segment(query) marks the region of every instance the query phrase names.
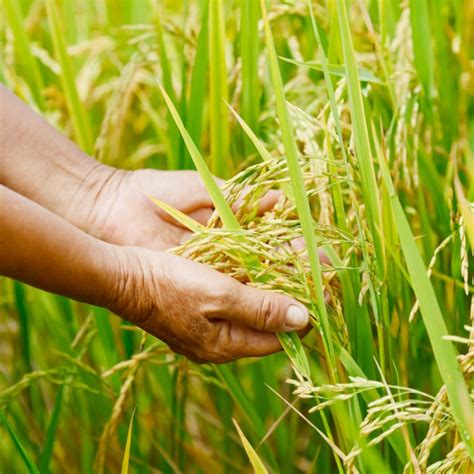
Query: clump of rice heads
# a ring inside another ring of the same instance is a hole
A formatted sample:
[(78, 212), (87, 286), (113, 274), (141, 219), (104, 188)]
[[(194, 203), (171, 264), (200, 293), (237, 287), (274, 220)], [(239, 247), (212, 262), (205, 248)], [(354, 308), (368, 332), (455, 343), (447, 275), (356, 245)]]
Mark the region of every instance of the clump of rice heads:
[[(289, 183), (288, 169), (284, 158), (275, 158), (249, 167), (224, 184), (223, 191), (229, 204), (234, 206), (241, 229), (237, 232), (224, 229), (218, 214), (214, 213), (207, 226), (203, 227), (182, 245), (172, 250), (178, 255), (208, 265), (254, 287), (287, 293), (307, 306), (315, 324), (317, 320), (310, 290), (313, 284), (306, 250), (302, 244), (303, 235), (295, 204), (286, 196), (284, 191)], [(327, 166), (312, 157), (301, 157), (300, 164), (306, 182), (312, 190), (307, 194), (315, 208), (314, 214), (319, 216), (324, 194), (328, 192), (328, 178), (320, 171)], [(324, 268), (323, 277), (327, 300), (331, 309), (331, 319), (334, 325), (334, 335), (343, 339), (345, 334), (341, 308), (340, 285), (336, 277), (336, 268), (328, 263)], [(319, 245), (329, 245), (335, 250), (346, 244), (354, 252), (357, 244), (351, 235), (330, 224), (317, 223)], [(260, 213), (260, 202), (267, 194), (278, 190), (281, 194), (276, 205), (269, 211)], [(257, 256), (262, 265), (254, 267), (244, 266), (245, 256)]]

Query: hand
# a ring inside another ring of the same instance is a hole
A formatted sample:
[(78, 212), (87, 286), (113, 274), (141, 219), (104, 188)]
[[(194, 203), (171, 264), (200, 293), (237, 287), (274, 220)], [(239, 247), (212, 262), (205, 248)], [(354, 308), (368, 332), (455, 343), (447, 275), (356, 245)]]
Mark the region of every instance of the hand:
[(109, 305), (109, 309), (167, 343), (173, 351), (183, 355), (196, 362), (224, 363), (241, 357), (262, 356), (282, 350), (275, 333), (303, 329), (309, 324), (309, 314), (305, 307), (290, 297), (272, 292), (259, 290), (245, 285), (229, 277), (200, 264), (162, 252), (154, 252), (138, 248), (118, 247), (121, 270), (116, 280), (114, 301)]
[(117, 171), (107, 181), (94, 204), (92, 215), (87, 231), (103, 240), (119, 245), (128, 245), (148, 248), (154, 250), (165, 250), (178, 245), (191, 234), (150, 200), (148, 194), (165, 202), (201, 223), (205, 225), (213, 212), (213, 204), (198, 174), (192, 171), (160, 171), (144, 169), (130, 172)]
[[(149, 199), (147, 195), (158, 198), (204, 225), (207, 223), (213, 211), (213, 204), (198, 173), (194, 171), (161, 171), (146, 169), (129, 172), (116, 170), (111, 173), (111, 168), (104, 168), (104, 182), (90, 214), (89, 223), (84, 226), (86, 231), (105, 241), (119, 245), (137, 246), (162, 251), (178, 245), (191, 236), (191, 233)], [(259, 201), (259, 214), (274, 207), (280, 195), (279, 191), (271, 191)], [(236, 202), (234, 211), (238, 208), (240, 202)], [(219, 184), (224, 183), (216, 177)]]

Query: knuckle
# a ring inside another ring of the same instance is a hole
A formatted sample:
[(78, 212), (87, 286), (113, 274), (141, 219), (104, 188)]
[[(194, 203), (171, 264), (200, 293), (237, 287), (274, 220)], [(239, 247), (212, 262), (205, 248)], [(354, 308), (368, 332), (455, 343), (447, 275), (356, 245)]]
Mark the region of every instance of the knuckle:
[(259, 330), (265, 330), (271, 327), (272, 323), (272, 318), (274, 314), (275, 306), (273, 299), (265, 295), (260, 301), (255, 314), (255, 318), (254, 327)]

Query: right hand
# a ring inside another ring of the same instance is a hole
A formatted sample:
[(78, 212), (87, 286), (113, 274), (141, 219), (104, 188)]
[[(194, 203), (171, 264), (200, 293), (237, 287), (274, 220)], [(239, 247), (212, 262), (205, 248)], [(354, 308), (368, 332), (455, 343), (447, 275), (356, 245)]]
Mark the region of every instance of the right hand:
[(232, 278), (203, 265), (180, 257), (135, 247), (116, 247), (119, 256), (120, 270), (115, 286), (113, 301), (108, 304), (109, 309), (167, 343), (173, 351), (199, 363), (209, 362), (224, 363), (243, 357), (263, 356), (282, 350), (275, 333), (305, 329), (309, 322), (308, 310), (300, 303), (288, 296), (272, 292), (259, 290), (245, 285)]

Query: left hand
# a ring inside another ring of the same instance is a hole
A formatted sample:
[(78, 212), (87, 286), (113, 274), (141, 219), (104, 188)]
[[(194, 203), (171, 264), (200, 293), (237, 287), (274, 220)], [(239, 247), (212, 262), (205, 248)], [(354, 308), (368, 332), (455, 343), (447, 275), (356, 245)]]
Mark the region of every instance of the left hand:
[(174, 207), (202, 224), (206, 224), (213, 211), (213, 205), (204, 185), (197, 172), (191, 171), (162, 171), (147, 169), (133, 171), (118, 171), (105, 185), (95, 203), (90, 222), (88, 232), (105, 241), (119, 245), (136, 246), (163, 251), (178, 245), (192, 234), (150, 200), (147, 195), (155, 197)]

